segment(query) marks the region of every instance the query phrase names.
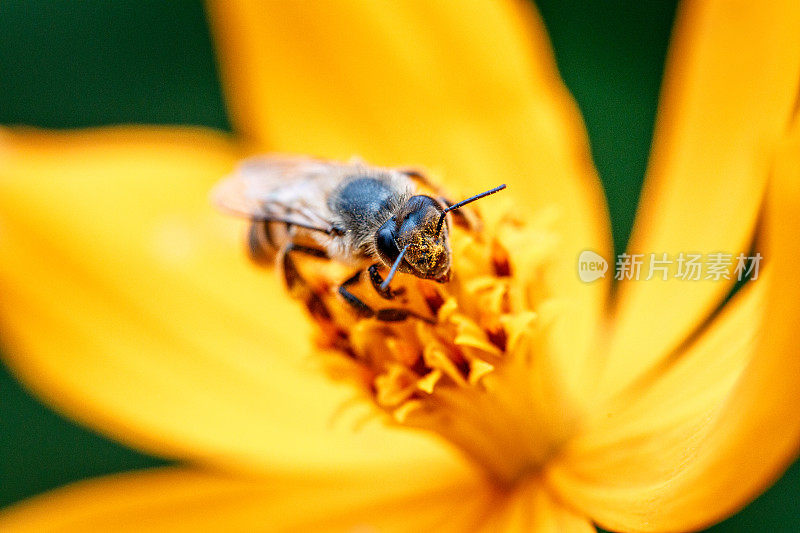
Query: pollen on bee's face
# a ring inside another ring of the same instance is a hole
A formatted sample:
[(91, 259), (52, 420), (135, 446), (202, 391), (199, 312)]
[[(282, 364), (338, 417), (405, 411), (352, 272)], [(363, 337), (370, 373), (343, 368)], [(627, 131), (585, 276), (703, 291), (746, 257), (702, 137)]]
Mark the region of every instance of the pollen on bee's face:
[(448, 251), (444, 243), (434, 241), (427, 239), (423, 239), (419, 241), (421, 242), (410, 245), (406, 253), (405, 258), (408, 263), (414, 266), (417, 272), (421, 277), (428, 276), (432, 276), (437, 274), (448, 266)]
[[(304, 273), (313, 288), (305, 301), (319, 327), (318, 344), (334, 353), (336, 376), (340, 378), (343, 365), (365, 396), (395, 423), (434, 431), (446, 437), (488, 470), (496, 478), (507, 483), (540, 464), (564, 436), (559, 433), (572, 425), (570, 419), (558, 424), (559, 431), (537, 427), (536, 404), (540, 391), (529, 393), (529, 367), (537, 358), (538, 336), (544, 335), (554, 306), (541, 280), (557, 238), (546, 226), (505, 215), (478, 232), (455, 227), (450, 236), (452, 280), (445, 284), (399, 273), (392, 283), (392, 290), (399, 295), (389, 300), (380, 297), (366, 279), (351, 289), (373, 309), (399, 308), (411, 311), (414, 316), (402, 321), (389, 322), (371, 318), (360, 318), (336, 294), (335, 287), (344, 274), (334, 266), (315, 262), (313, 271)], [(429, 261), (428, 267), (435, 268), (442, 256), (450, 256), (443, 242), (425, 247), (409, 246), (408, 262)], [(514, 428), (514, 435), (527, 435), (526, 439), (514, 443), (509, 428)], [(486, 435), (495, 435), (494, 445), (486, 445)], [(522, 393), (510, 400), (506, 393), (511, 390)], [(563, 409), (565, 418), (570, 418), (570, 410)]]

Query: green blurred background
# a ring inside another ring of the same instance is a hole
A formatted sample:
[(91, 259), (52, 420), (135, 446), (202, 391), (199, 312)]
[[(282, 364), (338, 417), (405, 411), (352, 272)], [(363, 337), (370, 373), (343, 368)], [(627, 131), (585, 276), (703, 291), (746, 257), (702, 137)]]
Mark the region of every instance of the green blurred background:
[[(219, 83), (211, 39), (202, 5), (199, 1), (103, 0), (3, 0), (0, 4), (0, 124), (21, 124), (54, 128), (74, 128), (123, 123), (192, 124), (230, 130)], [(646, 166), (665, 55), (676, 6), (667, 0), (586, 2), (577, 0), (538, 0), (538, 5), (550, 32), (561, 73), (579, 103), (589, 131), (594, 159), (604, 184), (612, 217), (615, 247), (621, 253), (629, 236)], [(5, 367), (0, 367), (0, 507), (70, 482), (104, 474), (167, 464), (164, 460), (131, 450), (72, 423), (42, 404), (19, 384)], [(709, 531), (800, 531), (800, 461), (766, 493), (735, 516)]]

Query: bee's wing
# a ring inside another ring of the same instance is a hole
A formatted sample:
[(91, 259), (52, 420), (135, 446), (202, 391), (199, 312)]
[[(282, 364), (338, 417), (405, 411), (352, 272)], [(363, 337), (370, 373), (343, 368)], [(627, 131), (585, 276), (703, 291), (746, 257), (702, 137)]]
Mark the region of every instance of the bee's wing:
[(263, 156), (244, 160), (236, 170), (213, 189), (211, 195), (213, 203), (223, 210), (251, 218), (280, 221), (311, 229), (330, 231), (333, 226), (332, 216), (327, 205), (328, 196), (344, 177), (363, 170), (359, 164), (346, 164), (293, 156)]

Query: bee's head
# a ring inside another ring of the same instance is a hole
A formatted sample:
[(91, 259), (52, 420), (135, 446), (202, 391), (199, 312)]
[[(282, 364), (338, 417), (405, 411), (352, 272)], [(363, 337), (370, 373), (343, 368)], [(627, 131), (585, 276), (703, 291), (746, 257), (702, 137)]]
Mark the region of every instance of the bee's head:
[(494, 188), (478, 194), (444, 208), (430, 196), (420, 195), (413, 196), (399, 209), (397, 213), (380, 227), (376, 235), (375, 245), (379, 256), (386, 265), (391, 267), (387, 277), (380, 286), (380, 290), (386, 290), (397, 270), (426, 279), (431, 279), (441, 282), (449, 281), (451, 260), (446, 213), (505, 189), (507, 185), (503, 184)]
[(387, 265), (391, 266), (400, 254), (401, 250), (405, 250), (402, 261), (398, 267), (399, 271), (409, 273), (421, 278), (445, 282), (449, 280), (451, 260), (447, 223), (439, 227), (439, 221), (443, 212), (441, 205), (430, 196), (418, 195), (410, 198), (394, 217), (385, 223), (378, 232), (376, 241), (378, 253)]

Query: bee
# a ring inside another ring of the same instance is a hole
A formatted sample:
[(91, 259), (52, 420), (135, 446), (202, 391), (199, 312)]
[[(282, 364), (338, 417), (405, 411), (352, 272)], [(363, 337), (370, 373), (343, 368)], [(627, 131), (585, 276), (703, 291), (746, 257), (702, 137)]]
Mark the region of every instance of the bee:
[[(389, 285), (398, 271), (442, 283), (449, 281), (452, 267), (447, 213), (460, 214), (460, 223), (470, 226), (469, 220), (456, 210), (469, 203), (504, 189), (504, 184), (456, 203), (419, 193), (418, 186), (424, 186), (438, 194), (442, 191), (418, 171), (372, 167), (356, 159), (346, 163), (295, 156), (268, 155), (244, 160), (233, 173), (216, 185), (212, 192), (212, 201), (221, 209), (250, 219), (249, 248), (253, 258), (273, 250), (278, 256), (289, 291), (306, 284), (294, 262), (293, 254), (301, 254), (338, 261), (355, 267), (358, 271), (339, 285), (338, 293), (359, 315), (385, 321), (401, 321), (411, 316), (427, 321), (431, 320), (401, 308), (373, 309), (349, 290), (366, 272), (376, 292), (387, 301), (399, 295)], [(389, 271), (384, 279), (381, 271)]]

